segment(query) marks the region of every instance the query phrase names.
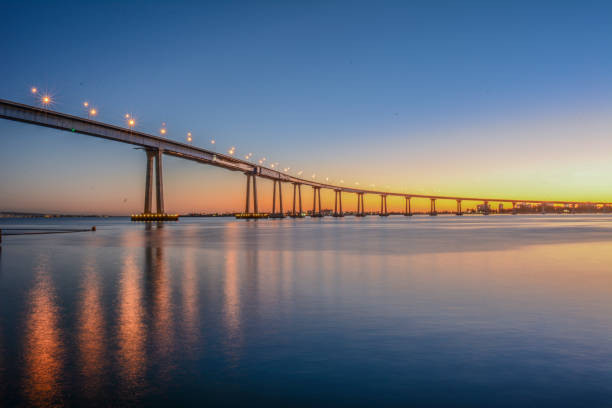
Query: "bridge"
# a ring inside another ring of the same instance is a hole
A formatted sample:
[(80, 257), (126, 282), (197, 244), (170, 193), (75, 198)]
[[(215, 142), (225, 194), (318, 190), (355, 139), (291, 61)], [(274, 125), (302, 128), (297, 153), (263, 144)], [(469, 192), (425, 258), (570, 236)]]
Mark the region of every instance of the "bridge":
[[(257, 178), (273, 180), (273, 196), (271, 217), (282, 218), (287, 213), (283, 210), (282, 191), (283, 184), (293, 185), (292, 217), (303, 217), (302, 194), (302, 186), (311, 187), (314, 192), (311, 216), (318, 217), (323, 215), (321, 207), (321, 188), (334, 191), (334, 216), (344, 216), (342, 201), (343, 194), (354, 194), (357, 199), (357, 216), (365, 216), (364, 195), (380, 195), (380, 216), (390, 215), (387, 209), (387, 196), (393, 196), (405, 198), (405, 208), (404, 215), (412, 215), (411, 198), (430, 199), (430, 208), (429, 215), (437, 215), (436, 204), (437, 200), (454, 200), (457, 206), (456, 215), (462, 215), (462, 201), (475, 201), (484, 203), (485, 213), (488, 212), (488, 202), (511, 203), (514, 211), (517, 204), (534, 204), (541, 205), (543, 211), (546, 205), (565, 205), (573, 209), (582, 204), (599, 206), (612, 204), (607, 202), (558, 201), (491, 197), (469, 197), (400, 193), (356, 188), (325, 183), (321, 183), (292, 176), (280, 171), (223, 154), (187, 144), (138, 131), (37, 107), (0, 99), (0, 118), (116, 141), (137, 146), (143, 149), (146, 155), (146, 171), (143, 213), (161, 215), (165, 214), (163, 190), (163, 154), (244, 173), (246, 177), (245, 212), (237, 216), (244, 218), (259, 218), (265, 214), (260, 213), (257, 198)], [(155, 186), (156, 212), (153, 214), (153, 187)]]

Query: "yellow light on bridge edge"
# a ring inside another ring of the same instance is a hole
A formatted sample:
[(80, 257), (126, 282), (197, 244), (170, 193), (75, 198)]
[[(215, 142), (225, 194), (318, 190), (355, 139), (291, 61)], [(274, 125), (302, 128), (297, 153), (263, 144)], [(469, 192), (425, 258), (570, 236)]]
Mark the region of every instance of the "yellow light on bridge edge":
[(51, 103), (51, 97), (48, 95), (43, 95), (41, 99), (42, 103), (45, 105), (47, 105)]
[(160, 132), (162, 135), (166, 134), (166, 130), (165, 128), (161, 128), (160, 131)]
[(83, 104), (83, 106), (87, 108), (89, 106), (89, 102), (85, 101)]
[(128, 124), (130, 127), (134, 127), (135, 123), (135, 121), (132, 117), (132, 119), (129, 119)]
[(97, 111), (95, 108), (91, 108), (93, 109), (90, 109), (89, 114), (92, 116), (96, 116), (98, 112)]
[(38, 91), (36, 87), (31, 87), (31, 92), (32, 94), (36, 94)]
[(187, 141), (190, 142), (192, 141), (192, 134), (193, 133), (189, 132), (187, 134)]

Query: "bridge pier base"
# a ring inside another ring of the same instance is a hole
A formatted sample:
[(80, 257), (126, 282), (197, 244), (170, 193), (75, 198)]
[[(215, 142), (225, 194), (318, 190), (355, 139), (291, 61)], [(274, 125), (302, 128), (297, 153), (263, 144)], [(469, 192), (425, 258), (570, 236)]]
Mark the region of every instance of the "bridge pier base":
[(162, 159), (163, 151), (158, 148), (156, 156), (156, 182), (157, 214), (164, 214), (165, 212), (164, 208), (163, 187)]
[[(273, 180), (273, 201), (272, 212), (269, 217), (277, 219), (284, 218), (286, 217), (283, 211), (282, 196), (282, 189), (281, 185), (282, 185), (280, 180)], [(277, 214), (276, 209), (276, 199), (277, 183), (278, 185), (279, 208), (280, 211)]]
[(342, 197), (341, 190), (334, 190), (335, 195), (334, 206), (334, 212), (333, 216), (336, 217), (344, 217), (343, 211), (342, 208)]
[(152, 214), (153, 212), (152, 200), (153, 190), (153, 172), (155, 168), (156, 211), (156, 214), (164, 214), (163, 186), (162, 163), (162, 157), (163, 151), (161, 150), (145, 150), (146, 156), (146, 169), (145, 188), (144, 209), (143, 214)]
[(409, 197), (405, 197), (405, 211), (404, 216), (412, 216), (411, 207), (411, 198)]
[[(302, 207), (301, 186), (302, 185), (298, 183), (294, 183), (293, 186), (294, 186), (293, 193), (293, 205), (291, 217), (294, 218), (303, 218), (306, 216), (303, 214)], [(299, 198), (299, 212), (296, 212), (296, 193)]]
[[(257, 192), (256, 177), (256, 173), (244, 173), (247, 176), (246, 193), (245, 212), (238, 214), (234, 215), (240, 219), (253, 219), (268, 218), (270, 214), (263, 213), (259, 213), (258, 208)], [(252, 189), (253, 212), (250, 211), (251, 195), (251, 187)]]
[(154, 159), (156, 156), (155, 152), (150, 150), (145, 150), (147, 163), (146, 166), (145, 192), (144, 209), (143, 214), (151, 214), (152, 210), (152, 203), (153, 181), (153, 177)]
[(387, 216), (389, 215), (387, 209), (387, 195), (381, 195), (381, 209), (379, 215), (382, 216)]
[(323, 215), (321, 209), (321, 204), (320, 187), (313, 187), (313, 208), (311, 213), (311, 217), (323, 217)]
[(461, 216), (463, 215), (462, 210), (462, 201), (460, 200), (456, 200), (457, 202), (457, 209), (456, 214), (457, 216)]
[(365, 217), (366, 213), (365, 215), (364, 206), (363, 193), (357, 193), (357, 197), (358, 201), (357, 211), (355, 214), (355, 216), (360, 217)]
[(432, 216), (437, 216), (438, 214), (436, 210), (436, 199), (432, 198), (431, 199), (430, 206), (430, 210), (429, 215)]
[[(146, 156), (146, 169), (145, 186), (144, 209), (143, 214), (133, 214), (131, 217), (132, 221), (143, 221), (147, 222), (154, 221), (174, 221), (178, 220), (178, 215), (174, 214), (172, 215), (166, 214), (164, 210), (162, 161), (163, 149), (154, 150), (150, 149), (145, 150)], [(153, 212), (152, 198), (153, 194), (153, 172), (155, 168), (156, 211), (154, 214)]]

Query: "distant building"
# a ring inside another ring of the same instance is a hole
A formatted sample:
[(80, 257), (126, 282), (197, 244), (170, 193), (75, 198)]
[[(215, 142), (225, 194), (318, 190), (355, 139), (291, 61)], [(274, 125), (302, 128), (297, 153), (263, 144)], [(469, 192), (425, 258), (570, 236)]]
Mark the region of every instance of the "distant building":
[(477, 212), (485, 213), (485, 212), (487, 213), (491, 211), (491, 207), (490, 204), (486, 203), (481, 204), (477, 205)]

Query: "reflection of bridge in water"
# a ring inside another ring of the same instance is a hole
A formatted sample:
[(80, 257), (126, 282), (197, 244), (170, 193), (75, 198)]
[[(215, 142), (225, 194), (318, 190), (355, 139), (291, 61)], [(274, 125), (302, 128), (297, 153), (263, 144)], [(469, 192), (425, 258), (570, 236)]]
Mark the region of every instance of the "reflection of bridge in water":
[[(489, 202), (511, 203), (515, 214), (517, 204), (539, 204), (543, 213), (547, 206), (563, 205), (573, 212), (578, 205), (607, 206), (612, 203), (602, 202), (558, 201), (525, 199), (450, 196), (403, 193), (362, 189), (317, 182), (292, 176), (282, 172), (230, 156), (176, 141), (117, 126), (5, 100), (0, 100), (0, 118), (33, 124), (111, 140), (138, 146), (144, 149), (147, 157), (144, 205), (144, 214), (153, 214), (153, 173), (155, 173), (156, 214), (164, 214), (163, 180), (162, 159), (164, 154), (244, 173), (247, 177), (245, 208), (242, 218), (258, 218), (269, 215), (260, 213), (257, 196), (257, 178), (272, 180), (274, 184), (271, 217), (282, 218), (286, 213), (283, 208), (282, 193), (282, 184), (287, 183), (293, 185), (293, 201), (290, 213), (291, 217), (303, 217), (302, 194), (302, 186), (309, 186), (314, 190), (311, 216), (319, 217), (324, 215), (321, 206), (321, 189), (327, 189), (334, 192), (334, 216), (344, 217), (342, 198), (344, 193), (355, 194), (357, 198), (357, 217), (366, 215), (364, 208), (364, 195), (380, 195), (380, 216), (390, 215), (387, 209), (387, 196), (403, 197), (405, 201), (404, 215), (412, 216), (411, 198), (430, 199), (429, 215), (437, 215), (436, 204), (437, 200), (456, 200), (456, 215), (462, 215), (462, 201), (483, 202), (484, 213), (489, 214)], [(277, 208), (277, 189), (278, 191), (278, 211)]]

